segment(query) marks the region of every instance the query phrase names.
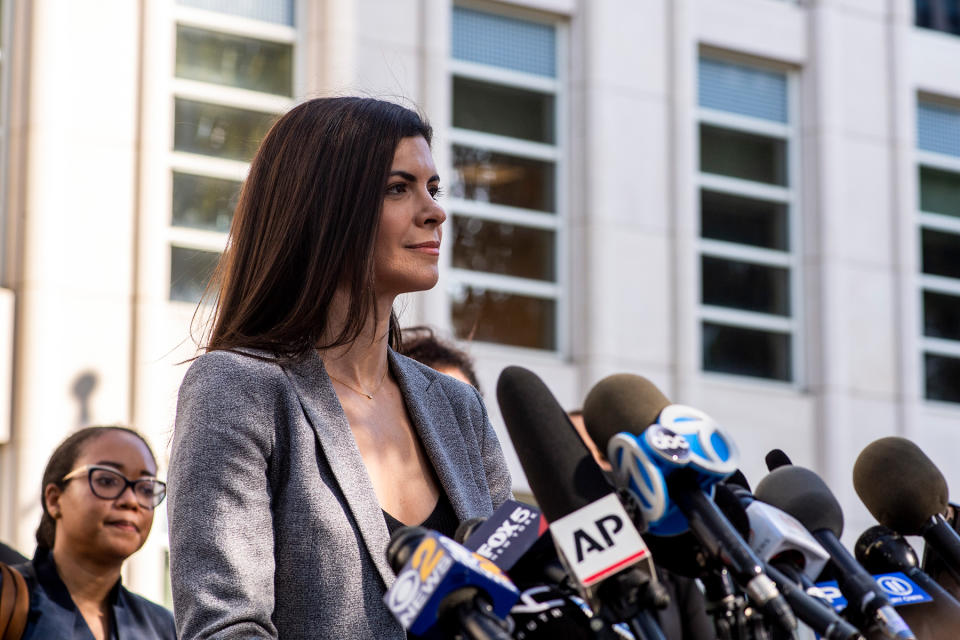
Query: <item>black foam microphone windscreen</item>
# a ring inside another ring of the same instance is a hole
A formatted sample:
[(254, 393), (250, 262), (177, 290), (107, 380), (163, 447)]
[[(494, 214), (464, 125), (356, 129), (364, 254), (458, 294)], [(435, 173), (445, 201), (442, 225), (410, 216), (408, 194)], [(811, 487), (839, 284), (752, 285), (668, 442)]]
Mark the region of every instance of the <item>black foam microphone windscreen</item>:
[(780, 467), (771, 472), (760, 481), (754, 493), (755, 497), (784, 511), (796, 518), (810, 531), (830, 530), (838, 539), (842, 534), (844, 524), (842, 510), (831, 490), (815, 472), (800, 466), (790, 465)]
[(773, 471), (778, 468), (784, 466), (791, 465), (793, 464), (791, 460), (787, 455), (787, 454), (780, 449), (773, 449), (765, 456), (765, 461), (768, 471)]
[(714, 501), (723, 513), (741, 536), (747, 541), (750, 537), (750, 524), (749, 517), (745, 509), (740, 500), (733, 491), (725, 483), (720, 483), (715, 486)]
[(487, 518), (481, 517), (474, 517), (460, 523), (460, 524), (456, 530), (453, 538), (457, 543), (462, 544), (470, 537), (475, 530), (487, 520)]
[(661, 411), (671, 403), (653, 383), (641, 376), (630, 374), (617, 374), (606, 377), (596, 384), (586, 397), (583, 407), (584, 422), (587, 430), (601, 451), (606, 451), (609, 440), (618, 433), (625, 432), (640, 434), (656, 421)]
[[(511, 366), (503, 370), (497, 383), (497, 399), (507, 429), (532, 491), (547, 522), (553, 522), (612, 493), (613, 489), (576, 432), (566, 413), (544, 383), (532, 372), (521, 367)], [(544, 455), (545, 451), (549, 452), (549, 460)]]
[(932, 516), (945, 512), (949, 498), (947, 484), (941, 472), (916, 444), (904, 438), (896, 437), (886, 437), (869, 444), (861, 453), (854, 464), (853, 481), (856, 492), (872, 515), (882, 524), (902, 534), (909, 535), (919, 535)]

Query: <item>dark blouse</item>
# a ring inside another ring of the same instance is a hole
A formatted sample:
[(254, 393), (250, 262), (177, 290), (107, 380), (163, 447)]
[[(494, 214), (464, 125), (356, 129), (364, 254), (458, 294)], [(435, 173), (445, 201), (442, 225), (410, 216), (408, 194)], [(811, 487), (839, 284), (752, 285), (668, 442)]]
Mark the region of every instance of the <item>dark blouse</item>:
[[(38, 548), (32, 561), (14, 567), (24, 575), (30, 592), (30, 607), (27, 624), (21, 640), (93, 640), (93, 635), (57, 572), (52, 555), (48, 550)], [(124, 589), (119, 580), (109, 595), (111, 605), (111, 640), (176, 640), (176, 635), (173, 616), (168, 610)]]
[[(436, 531), (450, 538), (454, 538), (459, 522), (448, 497), (441, 491), (436, 505), (432, 512), (419, 526)], [(407, 526), (382, 509), (391, 537), (397, 529)]]

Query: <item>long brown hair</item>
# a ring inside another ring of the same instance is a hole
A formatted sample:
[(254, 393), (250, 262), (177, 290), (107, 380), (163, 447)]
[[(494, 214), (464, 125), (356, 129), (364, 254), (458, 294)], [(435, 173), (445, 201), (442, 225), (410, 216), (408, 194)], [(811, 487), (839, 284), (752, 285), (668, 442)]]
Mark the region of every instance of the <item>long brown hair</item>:
[(35, 535), (38, 546), (42, 548), (52, 549), (54, 544), (56, 527), (56, 523), (47, 508), (45, 493), (46, 487), (52, 483), (62, 490), (66, 485), (62, 478), (72, 471), (81, 452), (83, 447), (88, 441), (111, 431), (117, 431), (133, 435), (143, 442), (156, 465), (156, 458), (149, 444), (141, 433), (129, 428), (120, 426), (91, 426), (79, 430), (68, 437), (58, 446), (49, 459), (45, 468), (42, 479), (40, 496), (43, 514)]
[[(282, 357), (296, 357), (312, 349), (344, 345), (358, 338), (369, 315), (376, 312), (373, 284), (373, 252), (385, 189), (396, 148), (403, 137), (421, 136), (430, 144), (433, 130), (420, 115), (400, 105), (370, 98), (317, 98), (296, 106), (273, 125), (255, 155), (237, 205), (227, 245), (207, 292), (216, 294), (206, 350), (262, 349)], [(347, 321), (337, 336), (328, 336), (330, 307), (335, 291), (343, 285), (349, 294)], [(399, 325), (391, 311), (389, 346), (399, 348)]]

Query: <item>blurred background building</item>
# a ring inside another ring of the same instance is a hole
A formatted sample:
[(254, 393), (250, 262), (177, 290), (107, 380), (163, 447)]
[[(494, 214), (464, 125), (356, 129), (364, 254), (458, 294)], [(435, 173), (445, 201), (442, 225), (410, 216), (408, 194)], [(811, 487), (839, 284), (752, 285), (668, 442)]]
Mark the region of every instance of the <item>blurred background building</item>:
[[(207, 277), (226, 239), (236, 194), (258, 142), (276, 115), (309, 96), (359, 94), (399, 100), (424, 110), (436, 128), (434, 152), (448, 196), (440, 285), (401, 303), (403, 324), (431, 324), (463, 341), (473, 355), (520, 492), (527, 486), (501, 424), (493, 392), (503, 366), (518, 363), (539, 373), (566, 407), (576, 408), (597, 379), (616, 371), (644, 374), (675, 400), (704, 409), (731, 430), (740, 445), (744, 471), (754, 484), (763, 476), (763, 455), (774, 446), (823, 474), (845, 506), (849, 542), (872, 522), (851, 488), (852, 463), (865, 444), (890, 433), (914, 438), (960, 492), (960, 471), (952, 457), (960, 448), (960, 0), (31, 0), (1, 0), (0, 69), (0, 537), (29, 555), (39, 515), (40, 476), (54, 444), (81, 425), (128, 423), (146, 432), (166, 461), (178, 385), (195, 348), (189, 327)], [(128, 563), (126, 584), (160, 602), (166, 599), (165, 511), (161, 508), (148, 547)]]

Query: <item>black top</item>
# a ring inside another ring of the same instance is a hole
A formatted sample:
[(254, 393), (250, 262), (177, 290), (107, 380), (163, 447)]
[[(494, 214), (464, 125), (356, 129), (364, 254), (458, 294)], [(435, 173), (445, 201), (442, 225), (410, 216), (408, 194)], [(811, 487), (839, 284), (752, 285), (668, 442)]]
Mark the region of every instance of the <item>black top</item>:
[[(93, 640), (93, 635), (58, 574), (52, 555), (47, 549), (38, 548), (32, 561), (14, 567), (25, 577), (30, 593), (30, 607), (27, 624), (21, 640)], [(111, 606), (111, 640), (176, 640), (173, 616), (168, 610), (124, 589), (119, 580), (108, 596)]]
[[(441, 491), (436, 504), (432, 512), (419, 526), (436, 531), (452, 539), (459, 525), (459, 521), (448, 498), (445, 493)], [(407, 525), (401, 522), (382, 509), (391, 538), (396, 530)]]

